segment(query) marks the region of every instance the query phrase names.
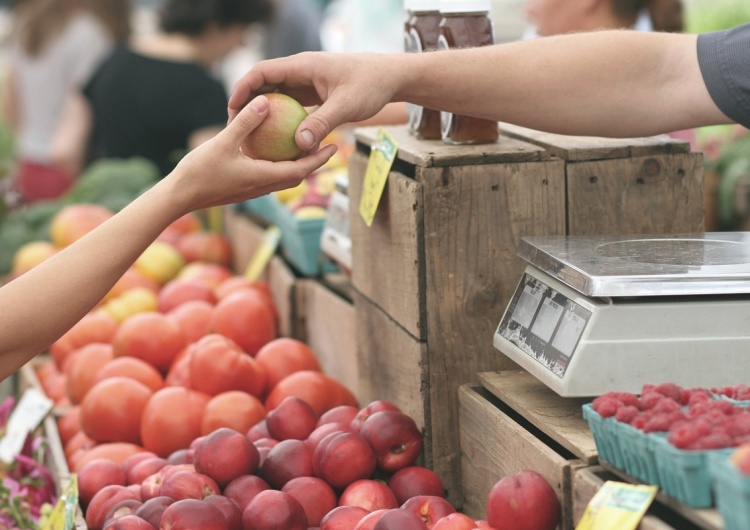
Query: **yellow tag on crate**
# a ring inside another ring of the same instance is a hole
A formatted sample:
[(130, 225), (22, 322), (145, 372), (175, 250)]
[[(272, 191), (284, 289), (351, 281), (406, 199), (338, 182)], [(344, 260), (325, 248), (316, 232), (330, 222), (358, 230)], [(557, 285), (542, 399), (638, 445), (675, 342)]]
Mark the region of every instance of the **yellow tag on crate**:
[(392, 165), (398, 150), (398, 143), (381, 128), (378, 132), (376, 143), (372, 147), (365, 173), (362, 194), (359, 209), (360, 214), (368, 227), (371, 226), (376, 212)]
[(70, 478), (55, 506), (50, 514), (42, 524), (40, 530), (75, 530), (75, 516), (78, 503), (78, 491), (77, 478), (74, 473)]
[(635, 530), (638, 526), (657, 493), (658, 489), (656, 486), (642, 485), (635, 485), (608, 480), (590, 501), (580, 521), (575, 530)]
[(256, 250), (247, 266), (244, 274), (245, 278), (251, 281), (255, 281), (259, 279), (261, 275), (273, 256), (279, 244), (281, 236), (281, 231), (276, 225), (270, 225), (265, 231), (262, 242)]

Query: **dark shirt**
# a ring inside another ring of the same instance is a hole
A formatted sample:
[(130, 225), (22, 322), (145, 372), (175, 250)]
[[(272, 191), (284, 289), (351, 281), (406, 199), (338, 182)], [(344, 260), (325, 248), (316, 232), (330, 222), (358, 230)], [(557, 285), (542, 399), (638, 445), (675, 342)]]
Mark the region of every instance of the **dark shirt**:
[(163, 60), (140, 55), (127, 48), (118, 48), (99, 68), (83, 90), (93, 109), (93, 127), (89, 160), (141, 156), (153, 161), (164, 175), (168, 174), (187, 150), (189, 136), (201, 128), (226, 125), (228, 96), (222, 83), (198, 64)]
[(750, 128), (750, 23), (728, 30), (713, 32), (699, 35), (697, 47), (699, 63), (703, 77), (711, 97), (722, 112), (731, 119), (745, 127)]

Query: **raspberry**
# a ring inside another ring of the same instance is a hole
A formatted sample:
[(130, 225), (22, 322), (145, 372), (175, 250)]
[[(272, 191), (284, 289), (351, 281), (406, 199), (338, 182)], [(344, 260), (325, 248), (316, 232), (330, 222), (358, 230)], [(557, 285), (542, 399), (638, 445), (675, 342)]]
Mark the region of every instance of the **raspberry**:
[(750, 386), (746, 385), (740, 385), (736, 390), (735, 395), (735, 399), (741, 401), (750, 400)]
[(647, 420), (642, 430), (647, 433), (654, 432), (664, 432), (668, 431), (670, 426), (672, 423), (672, 419), (671, 414), (667, 413), (657, 413)]
[(625, 405), (637, 407), (639, 406), (639, 397), (633, 393), (627, 392), (617, 392), (613, 395), (618, 399)]
[(637, 416), (631, 421), (631, 425), (635, 428), (636, 428), (642, 431), (648, 419), (649, 418), (645, 415), (641, 414)]
[(733, 415), (727, 424), (727, 431), (731, 436), (736, 437), (744, 435), (750, 435), (750, 414), (746, 413), (741, 413)]
[(682, 388), (674, 383), (662, 383), (654, 387), (654, 391), (663, 394), (663, 395), (672, 399), (677, 403), (681, 403), (682, 397)]
[(642, 394), (640, 398), (640, 410), (647, 410), (653, 408), (660, 401), (665, 398), (661, 393), (655, 392), (647, 392)]
[(706, 413), (709, 409), (710, 400), (706, 399), (707, 400), (695, 400), (689, 404), (688, 409), (688, 417), (698, 417)]
[(631, 423), (634, 418), (640, 413), (637, 407), (630, 405), (623, 405), (616, 411), (615, 417), (618, 421), (626, 423)]
[(688, 424), (685, 423), (675, 428), (670, 429), (670, 433), (668, 437), (668, 441), (677, 448), (686, 449), (697, 441), (699, 437), (699, 433)]
[(673, 400), (668, 398), (669, 399), (663, 399), (656, 403), (656, 404), (651, 410), (657, 413), (670, 413), (681, 410), (681, 405), (677, 402)]
[(709, 411), (717, 410), (721, 412), (725, 415), (733, 415), (739, 407), (736, 407), (732, 402), (721, 399), (709, 401)]
[(603, 417), (611, 417), (615, 415), (618, 408), (623, 405), (619, 400), (611, 396), (603, 395), (593, 399), (592, 406), (595, 411)]
[(701, 437), (690, 446), (694, 449), (699, 450), (718, 449), (730, 447), (732, 446), (733, 441), (731, 437), (725, 433), (711, 433)]

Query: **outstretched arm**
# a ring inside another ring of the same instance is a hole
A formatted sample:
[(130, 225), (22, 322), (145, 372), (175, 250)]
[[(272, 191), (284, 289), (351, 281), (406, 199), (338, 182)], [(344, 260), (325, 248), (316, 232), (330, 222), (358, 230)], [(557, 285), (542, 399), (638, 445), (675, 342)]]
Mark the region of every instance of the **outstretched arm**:
[(0, 373), (3, 380), (62, 335), (97, 304), (127, 269), (169, 224), (186, 213), (213, 206), (241, 201), (298, 184), (303, 178), (326, 162), (335, 151), (335, 146), (330, 146), (297, 161), (275, 163), (250, 159), (240, 152), (239, 147), (245, 136), (261, 122), (267, 113), (267, 100), (262, 96), (250, 104), (219, 134), (186, 155), (172, 173), (92, 232), (0, 289)]
[(631, 137), (642, 136), (705, 125), (731, 122), (713, 103), (702, 78), (698, 62), (695, 35), (613, 30), (567, 35), (485, 47), (414, 54), (304, 54), (260, 63), (238, 81), (229, 102), (230, 119), (251, 95), (277, 89), (301, 100), (307, 105), (322, 105), (299, 126), (296, 142), (303, 148), (314, 146), (338, 124), (367, 119), (391, 101), (406, 101), (432, 108), (492, 119), (563, 134)]

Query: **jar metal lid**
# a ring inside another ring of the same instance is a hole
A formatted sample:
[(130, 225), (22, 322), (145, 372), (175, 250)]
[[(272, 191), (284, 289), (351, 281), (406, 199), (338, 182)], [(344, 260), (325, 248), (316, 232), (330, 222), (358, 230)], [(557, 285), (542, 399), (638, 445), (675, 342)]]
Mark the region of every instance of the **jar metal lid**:
[(442, 4), (441, 0), (407, 0), (409, 7), (408, 9), (412, 12), (439, 12)]
[(466, 13), (489, 12), (491, 8), (490, 0), (440, 0), (440, 11), (443, 13)]

